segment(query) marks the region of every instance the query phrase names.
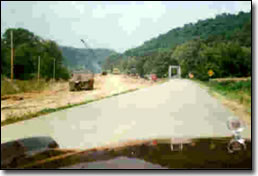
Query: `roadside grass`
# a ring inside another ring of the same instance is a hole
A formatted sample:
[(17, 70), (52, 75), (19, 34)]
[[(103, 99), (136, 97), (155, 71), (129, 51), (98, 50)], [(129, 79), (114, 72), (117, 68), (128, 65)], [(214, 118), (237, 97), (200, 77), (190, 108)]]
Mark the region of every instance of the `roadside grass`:
[(45, 81), (47, 80), (41, 79), (39, 81), (39, 83), (37, 79), (29, 80), (13, 80), (13, 82), (10, 81), (12, 80), (2, 77), (1, 78), (1, 97), (7, 95), (21, 93), (29, 92), (42, 91), (48, 87), (50, 86), (50, 82)]
[(251, 78), (246, 79), (248, 80), (235, 81), (228, 79), (229, 80), (219, 81), (211, 81), (207, 82), (199, 81), (194, 80), (197, 82), (202, 86), (200, 87), (207, 88), (209, 92), (209, 93), (218, 98), (233, 111), (235, 112), (240, 111), (240, 108), (243, 107), (243, 112), (239, 114), (245, 114), (245, 116), (249, 116), (250, 119), (247, 119), (247, 121), (250, 121), (251, 111)]
[(14, 115), (11, 115), (6, 118), (7, 119), (1, 122), (1, 126), (9, 125), (10, 124), (21, 121), (27, 120), (38, 117), (39, 116), (48, 114), (54, 112), (70, 108), (81, 105), (90, 103), (96, 101), (98, 101), (102, 99), (108, 98), (119, 95), (131, 92), (138, 90), (138, 88), (134, 88), (136, 89), (132, 89), (117, 93), (107, 96), (98, 98), (96, 99), (87, 100), (79, 103), (73, 104), (68, 104), (68, 105), (56, 108), (47, 108), (40, 111), (39, 112), (29, 113), (25, 115), (18, 117)]
[(246, 80), (248, 81), (243, 81), (235, 82), (231, 81), (219, 82), (209, 82), (208, 85), (212, 90), (217, 92), (226, 97), (232, 100), (236, 100), (239, 103), (244, 105), (248, 110), (248, 112), (251, 112), (251, 80)]

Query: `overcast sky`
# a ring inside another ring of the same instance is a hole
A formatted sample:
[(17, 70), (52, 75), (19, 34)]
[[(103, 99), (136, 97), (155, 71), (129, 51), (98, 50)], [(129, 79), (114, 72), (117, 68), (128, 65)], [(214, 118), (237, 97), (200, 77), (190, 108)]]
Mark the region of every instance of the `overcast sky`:
[(8, 28), (13, 27), (17, 28), (20, 27), (25, 28), (46, 39), (55, 40), (59, 45), (71, 46), (79, 48), (84, 47), (80, 40), (83, 39), (93, 48), (106, 48), (113, 49), (119, 52), (123, 52), (127, 49), (141, 45), (145, 41), (164, 33), (176, 27), (181, 27), (185, 24), (190, 22), (194, 23), (201, 19), (213, 18), (216, 14), (227, 13), (237, 13), (240, 11), (249, 12), (251, 9), (251, 2), (231, 1), (206, 1), (202, 2), (192, 1), (176, 2), (170, 1), (156, 2), (152, 1), (148, 2), (102, 2), (98, 1), (92, 2), (57, 2), (53, 1), (37, 2), (26, 1), (20, 2), (5, 2), (1, 1), (1, 34)]

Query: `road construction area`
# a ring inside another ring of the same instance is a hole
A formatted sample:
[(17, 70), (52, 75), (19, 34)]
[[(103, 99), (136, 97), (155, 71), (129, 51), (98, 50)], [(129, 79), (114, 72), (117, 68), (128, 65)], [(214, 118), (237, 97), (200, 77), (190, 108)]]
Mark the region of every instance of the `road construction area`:
[[(180, 79), (173, 79), (167, 82), (148, 87), (121, 95), (111, 97), (98, 101), (41, 116), (33, 119), (27, 120), (4, 126), (1, 129), (1, 143), (17, 139), (38, 136), (49, 136), (56, 140), (61, 148), (80, 149), (84, 149), (114, 144), (131, 140), (139, 140), (157, 138), (173, 138), (214, 137), (231, 136), (232, 132), (227, 128), (227, 120), (234, 115), (215, 98), (209, 95), (208, 91), (203, 89), (196, 83), (190, 80)], [(243, 131), (243, 137), (251, 138), (251, 128), (249, 127)]]
[(134, 77), (130, 77), (125, 75), (104, 75), (96, 74), (95, 76), (94, 89), (86, 91), (69, 91), (69, 83), (67, 82), (61, 81), (53, 83), (45, 90), (38, 92), (31, 92), (15, 94), (9, 95), (4, 98), (1, 97), (1, 122), (9, 118), (16, 118), (23, 117), (27, 115), (34, 114), (43, 110), (51, 108), (57, 108), (69, 105), (71, 105), (87, 101), (94, 100), (105, 97), (131, 90), (151, 86), (157, 83), (152, 81)]

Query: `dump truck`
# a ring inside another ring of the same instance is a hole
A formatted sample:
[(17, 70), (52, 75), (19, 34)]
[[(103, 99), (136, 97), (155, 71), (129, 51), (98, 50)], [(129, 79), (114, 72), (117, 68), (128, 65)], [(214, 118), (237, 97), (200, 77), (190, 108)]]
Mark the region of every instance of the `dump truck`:
[(72, 72), (72, 77), (69, 81), (69, 85), (70, 91), (74, 91), (89, 90), (93, 90), (94, 82), (94, 74), (92, 73), (78, 72), (74, 72), (73, 74)]

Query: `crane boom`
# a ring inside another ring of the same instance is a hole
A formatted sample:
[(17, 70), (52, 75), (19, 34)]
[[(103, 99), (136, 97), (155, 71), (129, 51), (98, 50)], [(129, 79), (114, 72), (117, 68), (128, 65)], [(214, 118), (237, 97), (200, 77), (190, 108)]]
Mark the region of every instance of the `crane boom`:
[(90, 50), (95, 58), (96, 58), (95, 52), (89, 47), (83, 39), (81, 39), (81, 42), (84, 44), (85, 48)]
[(89, 47), (83, 39), (81, 39), (81, 42), (84, 44), (85, 48), (89, 49)]

